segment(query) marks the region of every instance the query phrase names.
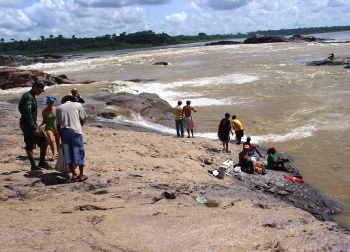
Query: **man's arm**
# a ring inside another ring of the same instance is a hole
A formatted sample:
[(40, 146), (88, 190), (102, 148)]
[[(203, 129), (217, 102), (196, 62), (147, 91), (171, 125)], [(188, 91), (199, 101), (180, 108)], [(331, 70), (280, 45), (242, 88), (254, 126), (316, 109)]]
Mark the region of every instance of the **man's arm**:
[(77, 95), (77, 99), (79, 103), (85, 103), (85, 100), (79, 95)]

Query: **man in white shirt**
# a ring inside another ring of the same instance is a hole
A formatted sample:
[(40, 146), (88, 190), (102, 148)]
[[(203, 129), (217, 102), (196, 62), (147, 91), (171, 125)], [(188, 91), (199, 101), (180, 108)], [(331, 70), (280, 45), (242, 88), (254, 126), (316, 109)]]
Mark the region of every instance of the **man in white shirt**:
[[(71, 95), (68, 95), (62, 98), (61, 105), (57, 107), (56, 112), (57, 127), (60, 132), (62, 141), (62, 148), (64, 155), (65, 163), (70, 166), (73, 175), (72, 179), (81, 182), (87, 180), (88, 176), (84, 175), (85, 153), (82, 131), (82, 127), (85, 123), (86, 113), (81, 104)], [(79, 176), (76, 171), (78, 165), (80, 173)]]

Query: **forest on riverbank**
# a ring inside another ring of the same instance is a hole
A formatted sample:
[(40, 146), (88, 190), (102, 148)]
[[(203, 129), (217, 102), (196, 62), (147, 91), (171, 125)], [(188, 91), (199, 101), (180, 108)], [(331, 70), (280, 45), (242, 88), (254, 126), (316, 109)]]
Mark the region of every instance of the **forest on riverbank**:
[(247, 38), (258, 34), (262, 34), (278, 36), (299, 35), (346, 31), (350, 31), (350, 26), (335, 26), (331, 27), (316, 27), (291, 29), (269, 30), (260, 30), (246, 33), (228, 34), (222, 34), (208, 35), (202, 32), (194, 36), (186, 35), (171, 36), (165, 33), (161, 33), (157, 34), (151, 30), (138, 32), (127, 34), (125, 32), (118, 34), (108, 34), (91, 38), (77, 38), (74, 34), (71, 38), (67, 38), (62, 35), (55, 37), (51, 35), (48, 37), (41, 36), (36, 40), (30, 38), (27, 40), (13, 40), (7, 43), (2, 37), (0, 40), (0, 54), (4, 55), (44, 56), (48, 54), (60, 56), (60, 55), (78, 53), (124, 49), (168, 45), (210, 41), (230, 39)]

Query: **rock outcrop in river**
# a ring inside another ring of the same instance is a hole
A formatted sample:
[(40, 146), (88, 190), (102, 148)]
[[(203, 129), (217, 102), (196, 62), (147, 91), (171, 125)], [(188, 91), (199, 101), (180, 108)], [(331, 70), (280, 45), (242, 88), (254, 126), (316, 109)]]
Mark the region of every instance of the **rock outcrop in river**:
[(32, 87), (32, 81), (36, 80), (40, 80), (44, 82), (47, 86), (63, 84), (78, 84), (76, 83), (85, 84), (89, 84), (95, 81), (89, 80), (80, 81), (78, 82), (73, 80), (69, 80), (66, 75), (56, 75), (48, 74), (38, 70), (22, 70), (15, 68), (0, 68), (0, 89), (4, 90), (13, 88), (22, 87)]

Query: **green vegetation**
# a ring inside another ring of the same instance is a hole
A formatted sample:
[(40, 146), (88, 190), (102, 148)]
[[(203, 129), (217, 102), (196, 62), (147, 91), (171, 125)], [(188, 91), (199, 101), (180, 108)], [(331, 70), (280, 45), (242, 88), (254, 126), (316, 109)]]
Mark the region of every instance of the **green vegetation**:
[(257, 31), (253, 32), (221, 35), (208, 35), (202, 32), (195, 36), (187, 36), (183, 35), (175, 36), (170, 36), (166, 33), (156, 34), (151, 30), (138, 32), (127, 34), (124, 32), (118, 35), (114, 34), (107, 34), (103, 36), (92, 38), (76, 38), (74, 34), (71, 38), (66, 38), (61, 35), (55, 37), (51, 35), (47, 38), (42, 36), (37, 40), (28, 39), (27, 41), (20, 40), (20, 41), (13, 40), (7, 43), (2, 37), (0, 40), (0, 54), (15, 55), (20, 54), (28, 56), (54, 55), (75, 54), (79, 53), (101, 51), (147, 47), (176, 44), (221, 40), (250, 37), (256, 34), (262, 34), (279, 36), (294, 35), (304, 35), (308, 34), (332, 32), (346, 31), (350, 31), (350, 26), (335, 26), (333, 27), (318, 27), (306, 28)]

